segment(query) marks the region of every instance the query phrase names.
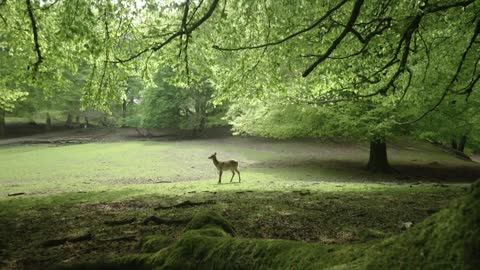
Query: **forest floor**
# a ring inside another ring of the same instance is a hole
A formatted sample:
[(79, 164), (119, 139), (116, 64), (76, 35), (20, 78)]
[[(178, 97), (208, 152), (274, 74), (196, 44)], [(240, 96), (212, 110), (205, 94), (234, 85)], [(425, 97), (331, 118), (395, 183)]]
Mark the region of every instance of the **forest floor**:
[[(359, 244), (397, 234), (448, 205), (449, 201), (466, 193), (469, 183), (480, 177), (480, 164), (460, 159), (445, 149), (425, 143), (397, 139), (389, 142), (389, 159), (397, 173), (391, 175), (371, 174), (364, 170), (368, 155), (367, 144), (340, 143), (313, 141), (276, 141), (256, 138), (216, 136), (200, 139), (181, 139), (161, 134), (152, 138), (138, 137), (137, 131), (130, 129), (75, 129), (23, 137), (0, 140), (0, 269), (45, 269), (53, 264), (95, 260), (139, 252), (140, 243), (149, 235), (162, 234), (174, 240), (179, 238), (185, 225), (194, 213), (212, 208), (233, 223), (239, 237), (285, 239), (332, 244)], [(240, 184), (237, 177), (230, 183), (230, 172), (224, 173), (222, 184), (217, 184), (218, 177), (212, 162), (206, 158), (215, 151), (220, 160), (238, 159), (242, 180)]]

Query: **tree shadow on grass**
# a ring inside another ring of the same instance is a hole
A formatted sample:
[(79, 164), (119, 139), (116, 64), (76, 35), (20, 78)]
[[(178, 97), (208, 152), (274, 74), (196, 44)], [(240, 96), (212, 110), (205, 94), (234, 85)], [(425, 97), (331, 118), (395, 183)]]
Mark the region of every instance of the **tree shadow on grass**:
[[(366, 162), (357, 160), (338, 160), (332, 159), (328, 160), (306, 159), (297, 159), (293, 160), (278, 160), (266, 161), (247, 165), (247, 167), (254, 168), (271, 168), (269, 169), (282, 168), (292, 170), (307, 169), (323, 171), (327, 170), (336, 173), (339, 177), (346, 176), (353, 181), (358, 180), (383, 181), (387, 180), (392, 181), (403, 181), (407, 182), (420, 181), (458, 183), (473, 182), (480, 178), (480, 165), (474, 163), (466, 162), (465, 165), (455, 165), (436, 162), (426, 163), (419, 163), (391, 162), (394, 172), (391, 174), (370, 173), (366, 168)], [(271, 171), (275, 175), (275, 169)]]

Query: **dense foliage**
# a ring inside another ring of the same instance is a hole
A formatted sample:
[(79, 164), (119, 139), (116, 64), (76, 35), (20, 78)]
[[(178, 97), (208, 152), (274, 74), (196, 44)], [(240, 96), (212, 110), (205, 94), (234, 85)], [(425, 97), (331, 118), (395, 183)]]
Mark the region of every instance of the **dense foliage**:
[[(1, 79), (8, 92), (1, 105), (11, 110), (17, 101), (31, 91), (17, 90), (18, 82), (40, 90), (47, 101), (52, 96), (64, 95), (74, 76), (85, 76), (81, 89), (81, 107), (109, 111), (122, 101), (124, 119), (127, 105), (136, 106), (128, 97), (129, 78), (139, 77), (145, 90), (144, 120), (134, 120), (150, 127), (177, 125), (201, 128), (208, 110), (204, 105), (213, 93), (216, 104), (233, 104), (229, 117), (237, 131), (280, 138), (338, 136), (361, 138), (383, 142), (391, 135), (409, 131), (421, 137), (443, 141), (467, 136), (474, 146), (478, 139), (474, 129), (478, 86), (480, 77), (478, 37), (480, 33), (479, 2), (474, 0), (430, 1), (337, 0), (321, 1), (229, 1), (209, 0), (163, 1), (148, 0), (96, 1), (1, 1), (0, 6), (1, 21), (0, 42), (3, 53), (8, 52), (7, 60), (2, 65), (11, 73)], [(162, 68), (170, 68), (174, 75), (167, 81), (173, 88), (167, 88), (155, 81), (155, 73)], [(446, 131), (440, 123), (453, 120), (452, 114), (463, 119), (454, 131)]]

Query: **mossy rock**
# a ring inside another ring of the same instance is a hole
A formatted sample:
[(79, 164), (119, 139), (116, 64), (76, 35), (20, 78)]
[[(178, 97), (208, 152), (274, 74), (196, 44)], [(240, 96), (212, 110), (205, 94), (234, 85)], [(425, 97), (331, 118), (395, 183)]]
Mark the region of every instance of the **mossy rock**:
[(142, 253), (153, 253), (158, 251), (171, 245), (174, 241), (171, 237), (166, 236), (162, 235), (151, 235), (146, 237), (142, 240), (141, 247), (140, 249)]
[(196, 214), (188, 224), (185, 229), (185, 231), (202, 229), (216, 227), (221, 228), (225, 232), (233, 236), (235, 235), (235, 231), (231, 224), (219, 214), (213, 211), (206, 211), (208, 212), (203, 212)]

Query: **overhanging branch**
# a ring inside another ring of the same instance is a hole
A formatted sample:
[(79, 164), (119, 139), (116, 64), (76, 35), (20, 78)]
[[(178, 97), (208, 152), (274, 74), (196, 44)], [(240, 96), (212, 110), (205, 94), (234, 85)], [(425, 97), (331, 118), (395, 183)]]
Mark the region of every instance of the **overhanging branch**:
[(347, 3), (350, 0), (343, 0), (338, 4), (324, 14), (324, 15), (309, 26), (303, 29), (293, 33), (279, 40), (258, 45), (246, 46), (239, 47), (233, 48), (224, 48), (217, 46), (219, 45), (214, 45), (213, 48), (218, 50), (225, 51), (238, 51), (243, 50), (256, 49), (278, 45), (315, 28), (319, 25), (326, 19), (330, 17), (333, 13)]
[(364, 0), (357, 0), (355, 3), (349, 19), (344, 29), (340, 35), (334, 41), (324, 54), (321, 56), (302, 73), (302, 77), (306, 77), (307, 76), (321, 63), (327, 59), (330, 55), (337, 47), (349, 32), (351, 32), (353, 28), (353, 26), (360, 13), (361, 8), (364, 2)]
[(149, 51), (155, 52), (161, 49), (175, 39), (184, 35), (188, 35), (192, 33), (196, 29), (208, 20), (213, 14), (215, 10), (218, 5), (219, 0), (213, 0), (213, 1), (208, 10), (204, 15), (204, 16), (194, 23), (189, 27), (188, 26), (183, 29), (181, 29), (173, 34), (168, 38), (164, 41), (148, 48), (146, 48), (129, 57), (125, 59), (118, 59), (113, 63), (124, 63), (130, 61), (139, 57), (145, 53)]
[(429, 114), (437, 109), (444, 100), (457, 80), (459, 75), (461, 71), (466, 58), (469, 52), (476, 40), (480, 33), (480, 20), (477, 20), (477, 24), (469, 44), (462, 55), (461, 59), (458, 65), (455, 73), (451, 80), (447, 86), (444, 90), (440, 98), (434, 105), (434, 106), (429, 109), (417, 118), (411, 121), (401, 123), (397, 123), (403, 125), (416, 123), (424, 118)]
[(422, 10), (426, 13), (433, 13), (447, 10), (451, 8), (462, 7), (466, 7), (474, 2), (476, 0), (466, 0), (468, 1), (463, 1), (451, 3), (444, 5), (435, 5), (430, 4), (423, 7), (422, 6)]
[(33, 12), (33, 8), (30, 0), (26, 0), (27, 9), (28, 13), (31, 23), (32, 30), (34, 43), (34, 49), (36, 53), (37, 57), (37, 59), (33, 66), (34, 78), (38, 70), (40, 65), (43, 61), (44, 59), (42, 55), (38, 38), (38, 29), (36, 20)]

